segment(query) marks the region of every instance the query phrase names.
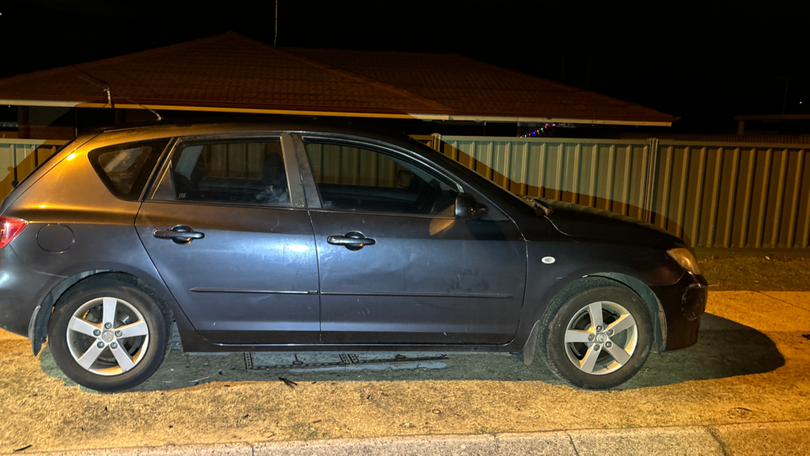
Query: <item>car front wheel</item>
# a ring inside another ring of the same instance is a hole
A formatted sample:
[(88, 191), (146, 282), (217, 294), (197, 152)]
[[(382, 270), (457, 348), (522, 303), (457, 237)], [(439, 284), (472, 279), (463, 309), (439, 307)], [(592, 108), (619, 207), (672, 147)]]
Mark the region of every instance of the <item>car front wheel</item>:
[(552, 371), (561, 378), (574, 386), (586, 389), (604, 389), (614, 387), (628, 380), (638, 372), (648, 357), (652, 341), (652, 322), (646, 305), (636, 293), (617, 282), (600, 278), (591, 278), (583, 280), (553, 301), (549, 308), (539, 336), (540, 350)]
[(132, 388), (149, 378), (163, 362), (169, 345), (171, 323), (170, 312), (127, 278), (110, 274), (85, 280), (75, 285), (62, 296), (52, 315), (48, 333), (50, 349), (56, 363), (67, 376), (81, 385), (99, 391), (117, 391)]

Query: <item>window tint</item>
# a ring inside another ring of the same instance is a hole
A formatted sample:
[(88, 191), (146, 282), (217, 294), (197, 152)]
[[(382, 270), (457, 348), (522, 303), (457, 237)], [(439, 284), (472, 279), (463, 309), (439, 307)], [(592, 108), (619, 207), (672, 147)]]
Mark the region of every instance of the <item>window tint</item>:
[(193, 143), (184, 145), (172, 158), (172, 179), (175, 199), (179, 200), (276, 206), (290, 206), (285, 168), (283, 163), (281, 146), (278, 138), (246, 141)]
[(385, 152), (352, 144), (310, 140), (306, 142), (307, 156), (325, 208), (331, 209), (437, 215), (446, 211), (451, 215), (457, 191), (455, 186), (448, 183), (444, 178), (401, 157)]
[(143, 189), (160, 155), (169, 141), (168, 138), (146, 142), (124, 144), (94, 150), (90, 152), (88, 156), (94, 168), (112, 193), (120, 198), (128, 200), (137, 200)]

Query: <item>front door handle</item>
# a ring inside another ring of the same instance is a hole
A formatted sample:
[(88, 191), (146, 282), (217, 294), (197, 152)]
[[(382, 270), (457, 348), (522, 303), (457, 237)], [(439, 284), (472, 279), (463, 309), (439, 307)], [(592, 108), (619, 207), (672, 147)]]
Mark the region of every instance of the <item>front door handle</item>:
[(361, 249), (367, 245), (373, 245), (377, 242), (373, 239), (367, 238), (361, 232), (354, 231), (341, 235), (327, 236), (327, 243), (334, 245), (341, 245), (350, 250), (356, 251)]
[(153, 237), (160, 239), (169, 239), (178, 244), (186, 244), (196, 239), (204, 239), (204, 233), (194, 231), (191, 227), (183, 225), (178, 225), (168, 229), (157, 229), (153, 230)]

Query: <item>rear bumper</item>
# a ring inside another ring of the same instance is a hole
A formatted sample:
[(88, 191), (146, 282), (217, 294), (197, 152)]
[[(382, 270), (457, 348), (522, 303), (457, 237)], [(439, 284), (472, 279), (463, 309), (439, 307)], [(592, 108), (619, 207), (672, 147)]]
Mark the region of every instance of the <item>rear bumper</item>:
[(27, 337), (29, 324), (32, 314), (42, 298), (42, 291), (47, 288), (48, 282), (58, 278), (51, 275), (36, 272), (25, 266), (10, 245), (0, 250), (0, 328), (13, 333)]
[(664, 350), (670, 350), (687, 347), (693, 345), (697, 342), (700, 319), (705, 310), (708, 294), (707, 282), (703, 276), (685, 273), (677, 283), (672, 285), (651, 287), (658, 298), (664, 310), (666, 322), (666, 339), (664, 343)]

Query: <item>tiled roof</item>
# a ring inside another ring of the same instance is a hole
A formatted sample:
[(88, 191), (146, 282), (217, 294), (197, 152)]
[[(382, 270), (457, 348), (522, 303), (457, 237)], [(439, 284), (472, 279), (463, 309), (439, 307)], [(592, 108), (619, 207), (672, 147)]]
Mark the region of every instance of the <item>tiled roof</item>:
[(643, 120), (673, 121), (673, 117), (648, 108), (584, 90), (491, 65), (456, 55), (452, 55), (309, 49), (289, 49), (295, 53), (335, 67), (394, 85), (451, 107), (458, 113), (470, 115), (482, 115), (630, 120)]
[(674, 117), (638, 105), (454, 55), (310, 49), (278, 48), (232, 33), (107, 59), (0, 79), (0, 100), (38, 100), (52, 102), (106, 103), (105, 87), (109, 86), (117, 104), (134, 102), (147, 105), (185, 107), (189, 109), (228, 108), (233, 110), (314, 111), (363, 115), (476, 117), (495, 120), (506, 117), (573, 119), (584, 121), (618, 121), (622, 123), (670, 123)]

